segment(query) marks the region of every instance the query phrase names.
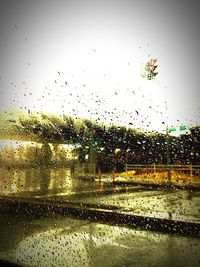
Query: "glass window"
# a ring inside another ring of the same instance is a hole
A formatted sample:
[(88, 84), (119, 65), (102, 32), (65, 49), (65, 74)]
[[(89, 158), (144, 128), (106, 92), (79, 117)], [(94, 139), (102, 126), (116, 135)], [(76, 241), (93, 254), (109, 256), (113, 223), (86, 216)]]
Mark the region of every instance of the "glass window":
[(2, 0), (0, 12), (0, 229), (0, 260), (3, 265), (26, 266), (168, 266), (199, 266), (200, 262), (200, 150), (199, 63), (200, 59), (199, 46), (199, 2), (194, 0), (189, 2), (147, 1), (46, 1)]

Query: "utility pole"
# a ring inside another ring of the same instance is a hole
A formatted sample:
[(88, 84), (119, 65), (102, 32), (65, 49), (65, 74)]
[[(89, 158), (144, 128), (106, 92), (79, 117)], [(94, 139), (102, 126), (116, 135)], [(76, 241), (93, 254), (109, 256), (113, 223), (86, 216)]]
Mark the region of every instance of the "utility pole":
[[(167, 166), (167, 175), (168, 183), (171, 184), (171, 177), (170, 162), (170, 157), (169, 144), (170, 146), (169, 141), (169, 135), (168, 120), (168, 116), (167, 118), (166, 133), (166, 150)], [(167, 114), (168, 112), (167, 101), (165, 101), (165, 107)]]
[(169, 144), (169, 130), (167, 125), (166, 130), (166, 149), (167, 165), (167, 174), (168, 182), (170, 185), (171, 181), (171, 176), (170, 163), (170, 159)]

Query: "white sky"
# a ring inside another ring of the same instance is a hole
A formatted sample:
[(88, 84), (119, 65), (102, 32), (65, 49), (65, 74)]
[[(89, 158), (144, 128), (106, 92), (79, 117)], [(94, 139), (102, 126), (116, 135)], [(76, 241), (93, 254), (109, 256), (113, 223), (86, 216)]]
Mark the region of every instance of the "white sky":
[[(199, 5), (197, 1), (129, 1), (19, 1), (3, 1), (1, 12), (0, 61), (0, 97), (1, 111), (16, 108), (44, 111), (61, 114), (69, 114), (75, 117), (82, 117), (144, 129), (161, 131), (165, 129), (165, 124), (176, 125), (182, 123), (189, 126), (200, 124), (199, 111), (199, 91), (200, 77), (199, 64), (200, 56), (199, 49), (200, 45), (199, 30)], [(158, 58), (158, 73), (157, 80), (147, 81), (140, 76), (141, 67), (151, 57)], [(167, 112), (164, 106), (167, 101)]]

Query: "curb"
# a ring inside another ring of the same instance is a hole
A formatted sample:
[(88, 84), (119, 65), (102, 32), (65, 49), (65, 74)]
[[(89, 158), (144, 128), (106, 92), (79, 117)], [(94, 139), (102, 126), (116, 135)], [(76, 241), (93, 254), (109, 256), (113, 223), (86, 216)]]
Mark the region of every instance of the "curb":
[(117, 210), (106, 209), (106, 207), (100, 206), (98, 208), (87, 205), (72, 203), (53, 202), (53, 203), (47, 201), (43, 202), (36, 201), (34, 202), (30, 200), (28, 201), (16, 199), (7, 199), (4, 203), (4, 212), (8, 212), (14, 214), (18, 216), (30, 216), (34, 218), (40, 218), (46, 216), (51, 216), (57, 214), (68, 216), (78, 219), (94, 221), (100, 221), (106, 223), (110, 223), (136, 228), (142, 230), (146, 230), (163, 232), (169, 234), (176, 234), (186, 236), (192, 236), (198, 238), (200, 237), (200, 224), (196, 223), (177, 221), (166, 219), (155, 218), (149, 217), (130, 214)]

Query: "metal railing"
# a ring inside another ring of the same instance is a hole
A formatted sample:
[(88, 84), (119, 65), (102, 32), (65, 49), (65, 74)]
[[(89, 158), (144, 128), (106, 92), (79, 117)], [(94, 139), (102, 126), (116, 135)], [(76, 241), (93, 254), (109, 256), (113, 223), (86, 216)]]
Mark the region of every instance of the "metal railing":
[[(146, 179), (158, 181), (162, 182), (163, 181), (167, 181), (171, 183), (177, 183), (182, 182), (200, 184), (200, 165), (168, 165), (154, 164), (150, 165), (138, 164), (126, 164), (125, 169), (126, 174), (127, 172), (127, 178), (130, 171), (130, 176), (135, 177), (142, 177)], [(170, 179), (169, 181), (168, 172), (170, 172)]]
[(125, 171), (127, 172), (133, 170), (138, 171), (152, 172), (156, 173), (155, 172), (167, 170), (168, 166), (169, 167), (171, 171), (176, 171), (181, 172), (188, 173), (192, 176), (194, 174), (200, 175), (200, 165), (168, 165), (154, 164), (150, 165), (140, 164), (126, 164), (125, 167)]

